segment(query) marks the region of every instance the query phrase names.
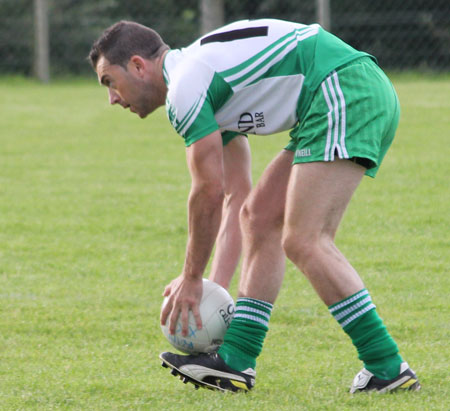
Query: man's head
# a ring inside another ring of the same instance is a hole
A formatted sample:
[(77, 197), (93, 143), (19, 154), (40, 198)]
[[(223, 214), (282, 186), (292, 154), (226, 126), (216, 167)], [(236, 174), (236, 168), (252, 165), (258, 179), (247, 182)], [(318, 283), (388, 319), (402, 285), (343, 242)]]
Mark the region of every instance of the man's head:
[(92, 66), (97, 73), (100, 83), (108, 87), (110, 103), (114, 104), (118, 103), (143, 118), (160, 106), (164, 104), (166, 89), (162, 73), (162, 59), (169, 48), (154, 30), (134, 22), (120, 21), (107, 29), (93, 45), (89, 55), (89, 59)]

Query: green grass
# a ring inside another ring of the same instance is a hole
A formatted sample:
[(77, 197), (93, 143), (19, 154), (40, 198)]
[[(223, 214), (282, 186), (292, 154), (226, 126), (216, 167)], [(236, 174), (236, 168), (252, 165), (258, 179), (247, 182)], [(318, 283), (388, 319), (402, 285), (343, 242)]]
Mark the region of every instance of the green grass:
[[(450, 152), (450, 76), (393, 76), (402, 103), (403, 113), (398, 135), (375, 181), (366, 177), (349, 208), (338, 236), (338, 244), (361, 274), (402, 353), (421, 378), (423, 389), (418, 393), (349, 396), (347, 388), (360, 366), (353, 347), (302, 276), (289, 263), (285, 282), (271, 320), (271, 328), (258, 364), (257, 387), (248, 395), (224, 395), (184, 385), (159, 366), (158, 353), (170, 348), (160, 331), (158, 320), (163, 288), (182, 268), (186, 235), (186, 200), (190, 184), (182, 141), (171, 128), (162, 109), (145, 122), (116, 107), (108, 107), (106, 93), (95, 81), (79, 80), (43, 85), (21, 79), (0, 79), (1, 106), (0, 125), (0, 410), (38, 409), (119, 410), (131, 409), (230, 410), (444, 410), (450, 409), (449, 346)], [(288, 140), (286, 135), (273, 137), (251, 137), (255, 182), (266, 164)], [(237, 281), (235, 277), (231, 290), (235, 296)]]

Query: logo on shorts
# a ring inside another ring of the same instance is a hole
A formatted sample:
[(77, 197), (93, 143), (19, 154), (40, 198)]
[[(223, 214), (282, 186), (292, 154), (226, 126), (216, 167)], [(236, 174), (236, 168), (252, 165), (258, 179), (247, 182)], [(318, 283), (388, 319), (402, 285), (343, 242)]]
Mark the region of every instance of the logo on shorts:
[(311, 150), (308, 148), (304, 148), (306, 149), (300, 149), (296, 150), (295, 155), (297, 157), (307, 157), (311, 156)]

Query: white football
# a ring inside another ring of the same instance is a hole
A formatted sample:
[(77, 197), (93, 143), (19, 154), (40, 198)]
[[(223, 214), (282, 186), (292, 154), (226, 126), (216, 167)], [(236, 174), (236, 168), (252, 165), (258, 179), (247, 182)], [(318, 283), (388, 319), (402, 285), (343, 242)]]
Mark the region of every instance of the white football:
[[(192, 354), (206, 352), (214, 352), (223, 342), (224, 336), (230, 324), (234, 314), (235, 308), (234, 302), (228, 291), (216, 283), (203, 278), (203, 293), (199, 308), (203, 327), (199, 330), (196, 326), (195, 320), (192, 312), (189, 312), (189, 323), (187, 336), (183, 336), (181, 332), (181, 322), (179, 318), (173, 335), (169, 335), (169, 320), (167, 320), (166, 325), (161, 326), (163, 333), (169, 342), (177, 349), (185, 353)], [(162, 309), (167, 302), (167, 296), (163, 302)]]

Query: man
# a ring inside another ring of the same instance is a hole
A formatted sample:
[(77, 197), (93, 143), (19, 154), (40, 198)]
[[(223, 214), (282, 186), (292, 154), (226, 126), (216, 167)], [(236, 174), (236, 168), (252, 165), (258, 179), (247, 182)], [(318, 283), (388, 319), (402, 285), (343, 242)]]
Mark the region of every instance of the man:
[[(305, 274), (332, 314), (352, 340), (364, 365), (353, 381), (351, 392), (373, 390), (384, 392), (399, 389), (420, 389), (416, 375), (398, 353), (397, 345), (386, 330), (359, 275), (334, 244), (335, 235), (347, 205), (364, 174), (374, 177), (393, 139), (399, 118), (399, 103), (393, 87), (372, 56), (354, 49), (318, 26), (266, 19), (232, 23), (206, 35), (185, 49), (168, 51), (162, 42), (147, 47), (149, 51), (158, 47), (165, 50), (156, 57), (134, 53), (135, 38), (126, 37), (127, 28), (134, 23), (121, 23), (107, 30), (93, 47), (91, 61), (102, 84), (109, 87), (111, 99), (117, 94), (117, 102), (144, 117), (165, 101), (170, 122), (186, 142), (193, 189), (189, 201), (189, 237), (183, 273), (166, 287), (164, 295), (169, 296), (169, 302), (161, 314), (161, 324), (170, 321), (170, 331), (180, 315), (186, 331), (189, 310), (193, 311), (197, 326), (201, 326), (198, 309), (201, 292), (201, 279), (218, 231), (224, 188), (223, 142), (239, 133), (266, 134), (291, 129), (291, 141), (269, 164), (258, 183), (244, 202), (240, 216), (244, 251), (241, 277), (235, 315), (218, 353), (187, 356), (165, 353), (160, 356), (164, 365), (195, 385), (226, 391), (249, 391), (254, 385), (256, 359), (262, 348), (272, 308), (282, 283), (286, 256)], [(127, 58), (117, 61), (112, 50), (128, 50)], [(101, 47), (107, 38), (111, 47)]]
[[(203, 271), (206, 265), (207, 258), (202, 258), (202, 262), (197, 262), (197, 248), (207, 235), (217, 239), (216, 250), (211, 268), (210, 279), (227, 289), (239, 260), (241, 249), (241, 234), (239, 226), (239, 211), (251, 188), (250, 152), (247, 139), (239, 133), (225, 132), (223, 136), (223, 144), (217, 149), (216, 158), (210, 157), (209, 161), (217, 161), (217, 174), (214, 181), (212, 176), (199, 174), (207, 164), (202, 164), (196, 159), (203, 156), (208, 147), (200, 144), (193, 146), (187, 141), (187, 161), (193, 180), (189, 200), (189, 239), (183, 273), (187, 275), (189, 270)], [(120, 22), (107, 30), (91, 50), (89, 57), (91, 64), (98, 74), (99, 81), (108, 88), (110, 104), (118, 104), (143, 118), (165, 103), (167, 88), (163, 76), (163, 62), (169, 48), (157, 33), (150, 29), (133, 22)], [(213, 216), (208, 215), (209, 210), (203, 209), (204, 204), (213, 205)], [(207, 239), (211, 247), (215, 242)], [(211, 249), (204, 252), (209, 255)], [(200, 295), (197, 288), (195, 294)]]

